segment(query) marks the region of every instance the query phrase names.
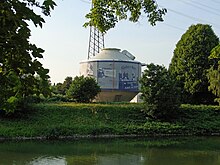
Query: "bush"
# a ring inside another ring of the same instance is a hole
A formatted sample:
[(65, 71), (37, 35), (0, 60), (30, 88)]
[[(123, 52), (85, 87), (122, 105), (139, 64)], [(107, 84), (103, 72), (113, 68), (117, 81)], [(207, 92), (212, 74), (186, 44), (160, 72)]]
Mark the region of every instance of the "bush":
[(24, 101), (26, 105), (27, 104), (34, 103), (38, 103), (43, 102), (45, 98), (43, 96), (41, 97), (42, 96), (33, 95), (31, 96), (26, 97)]
[(58, 94), (53, 96), (52, 96), (46, 99), (45, 98), (45, 102), (69, 102), (70, 100), (65, 96)]
[(74, 79), (67, 92), (67, 96), (77, 102), (87, 103), (90, 102), (95, 99), (96, 96), (101, 90), (97, 83), (95, 79), (91, 77), (77, 76)]
[(141, 87), (142, 97), (146, 106), (145, 110), (148, 116), (153, 118), (160, 119), (169, 119), (172, 117), (176, 116), (176, 114), (177, 110), (180, 105), (179, 96), (179, 89), (176, 87), (174, 79), (172, 78), (165, 67), (159, 65), (149, 64), (144, 72), (143, 76), (140, 81), (141, 85)]

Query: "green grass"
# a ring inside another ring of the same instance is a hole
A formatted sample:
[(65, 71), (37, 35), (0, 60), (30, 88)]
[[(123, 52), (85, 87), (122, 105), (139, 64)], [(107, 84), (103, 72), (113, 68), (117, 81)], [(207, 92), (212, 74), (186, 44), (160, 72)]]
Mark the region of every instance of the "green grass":
[(147, 135), (151, 136), (156, 135), (186, 135), (190, 134), (197, 135), (208, 135), (214, 133), (220, 133), (220, 106), (201, 106), (181, 105), (179, 117), (169, 122), (160, 121), (147, 119), (143, 111), (143, 104), (87, 104), (65, 103), (53, 103), (47, 104), (43, 104), (35, 104), (29, 109), (21, 113), (21, 112), (10, 117), (0, 117), (0, 137), (39, 137), (56, 138), (60, 136), (89, 135), (129, 135), (133, 134), (138, 135)]

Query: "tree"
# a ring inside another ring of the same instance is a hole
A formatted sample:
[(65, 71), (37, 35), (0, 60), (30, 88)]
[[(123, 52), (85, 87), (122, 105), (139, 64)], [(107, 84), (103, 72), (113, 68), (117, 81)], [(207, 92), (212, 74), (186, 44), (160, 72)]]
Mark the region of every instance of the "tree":
[(145, 70), (143, 75), (140, 81), (141, 85), (141, 87), (142, 97), (146, 106), (146, 111), (147, 115), (153, 118), (165, 119), (169, 119), (175, 116), (180, 105), (179, 98), (179, 90), (176, 85), (175, 81), (168, 72), (166, 68), (164, 66), (156, 65), (155, 65), (151, 63), (147, 65), (147, 69)]
[[(42, 13), (47, 16), (50, 14), (51, 9), (53, 9), (56, 4), (51, 0), (45, 0), (41, 3), (35, 0), (23, 0), (22, 2), (19, 0), (5, 0), (0, 2), (0, 69), (0, 110), (4, 110), (7, 112), (13, 112), (21, 103), (27, 96), (38, 93), (42, 93), (38, 87), (36, 92), (36, 87), (43, 83), (43, 81), (48, 81), (49, 76), (48, 75), (49, 70), (43, 68), (42, 64), (37, 60), (43, 57), (42, 54), (44, 50), (29, 42), (29, 39), (31, 35), (31, 30), (30, 30), (27, 22), (31, 21), (37, 26), (42, 27), (44, 20), (41, 16), (37, 14), (32, 10), (38, 8), (42, 9)], [(36, 76), (41, 77), (37, 80)]]
[(70, 87), (72, 83), (73, 80), (72, 77), (66, 77), (62, 85), (63, 90), (64, 94), (65, 95), (67, 91)]
[(208, 88), (212, 93), (218, 97), (214, 100), (217, 101), (220, 105), (220, 44), (218, 45), (214, 48), (212, 49), (211, 54), (209, 57), (210, 60), (214, 60), (214, 63), (208, 71), (207, 76), (210, 84)]
[(51, 91), (55, 94), (59, 94), (62, 95), (64, 94), (62, 85), (64, 85), (62, 83), (58, 83), (53, 85), (53, 90)]
[(151, 25), (156, 25), (157, 20), (158, 21), (163, 21), (162, 15), (163, 17), (167, 11), (165, 8), (159, 9), (157, 4), (155, 0), (107, 0), (109, 1), (103, 0), (92, 0), (93, 6), (93, 7), (90, 12), (86, 16), (87, 20), (89, 21), (84, 24), (84, 26), (94, 26), (98, 28), (101, 32), (105, 32), (112, 28), (114, 28), (117, 22), (121, 20), (126, 19), (129, 17), (129, 21), (136, 22), (138, 21), (141, 14), (143, 13), (147, 15), (148, 21), (149, 21)]
[(73, 79), (72, 81), (72, 77), (66, 77), (63, 83), (58, 83), (55, 85), (54, 86), (54, 91), (53, 89), (54, 94), (66, 95), (67, 90), (70, 88), (70, 84), (71, 86)]
[(90, 102), (95, 99), (96, 96), (101, 90), (97, 83), (95, 79), (91, 77), (77, 76), (76, 76), (73, 81), (68, 91), (67, 92), (67, 96), (73, 99), (74, 101), (79, 102), (86, 103)]
[(218, 38), (213, 31), (210, 25), (197, 24), (190, 26), (188, 30), (183, 34), (181, 38), (178, 42), (174, 51), (174, 54), (170, 65), (169, 70), (172, 74), (177, 79), (182, 92), (182, 98), (183, 102), (187, 103), (198, 104), (209, 104), (213, 103), (214, 97), (212, 93), (208, 91), (208, 87), (207, 70), (212, 66), (212, 61), (208, 60), (211, 51), (219, 42)]

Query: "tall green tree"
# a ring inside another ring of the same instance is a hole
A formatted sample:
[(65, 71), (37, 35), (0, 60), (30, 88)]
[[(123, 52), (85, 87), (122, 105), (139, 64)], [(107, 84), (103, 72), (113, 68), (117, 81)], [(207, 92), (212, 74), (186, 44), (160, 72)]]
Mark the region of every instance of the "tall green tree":
[(177, 86), (174, 78), (172, 78), (168, 71), (164, 66), (157, 65), (150, 63), (152, 64), (148, 64), (140, 81), (141, 85), (141, 87), (142, 97), (146, 106), (145, 111), (147, 115), (153, 118), (160, 119), (164, 119), (168, 120), (176, 116), (180, 105), (179, 94), (179, 90)]
[(176, 77), (182, 90), (182, 99), (185, 103), (200, 104), (208, 104), (213, 103), (214, 97), (212, 93), (207, 90), (209, 85), (207, 77), (207, 70), (211, 67), (212, 63), (208, 58), (212, 49), (219, 43), (219, 39), (215, 34), (210, 25), (198, 24), (190, 26), (188, 30), (183, 34), (181, 38), (178, 42), (174, 51), (174, 54), (171, 63), (169, 67), (169, 71)]
[(209, 57), (210, 60), (214, 61), (213, 65), (211, 67), (208, 71), (207, 76), (210, 84), (208, 88), (215, 96), (217, 96), (218, 97), (214, 100), (217, 101), (220, 105), (220, 43), (219, 45), (212, 49), (211, 54)]
[[(45, 21), (42, 17), (34, 12), (34, 9), (39, 8), (41, 9), (43, 14), (47, 16), (50, 14), (51, 9), (53, 9), (56, 4), (51, 0), (46, 0), (38, 2), (37, 0), (1, 0), (0, 3), (0, 87), (0, 110), (4, 110), (7, 112), (13, 112), (21, 103), (24, 99), (30, 95), (35, 94), (43, 93), (39, 87), (44, 82), (48, 81), (49, 76), (48, 75), (49, 70), (44, 68), (38, 60), (43, 57), (42, 53), (45, 51), (34, 44), (30, 43), (29, 39), (31, 35), (31, 31), (29, 28), (28, 22), (31, 21), (35, 24), (33, 25), (42, 27), (42, 25)], [(36, 78), (37, 75), (40, 78)]]
[(105, 32), (112, 28), (114, 28), (117, 22), (124, 19), (129, 19), (129, 21), (133, 22), (137, 22), (142, 14), (146, 15), (148, 19), (148, 22), (152, 25), (156, 25), (157, 20), (158, 21), (163, 21), (163, 16), (167, 11), (167, 10), (163, 8), (159, 8), (156, 1), (154, 0), (92, 0), (93, 6), (93, 7), (90, 11), (86, 16), (87, 20), (89, 21), (83, 25), (86, 26), (93, 26), (98, 27), (98, 28), (101, 32)]

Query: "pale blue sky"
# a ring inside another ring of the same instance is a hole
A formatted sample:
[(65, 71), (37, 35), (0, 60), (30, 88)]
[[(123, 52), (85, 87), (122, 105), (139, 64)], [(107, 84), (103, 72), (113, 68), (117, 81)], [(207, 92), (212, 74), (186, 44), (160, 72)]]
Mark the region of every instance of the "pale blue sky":
[[(110, 30), (105, 36), (105, 47), (114, 47), (127, 50), (135, 56), (136, 56), (136, 60), (146, 63), (164, 64), (167, 68), (171, 60), (176, 43), (179, 41), (183, 33), (185, 33), (190, 25), (200, 23), (212, 25), (214, 31), (219, 38), (220, 36), (220, 0), (157, 0), (158, 4), (168, 9), (168, 12), (164, 18), (166, 20), (162, 23), (159, 23), (153, 27), (146, 22), (145, 16), (142, 16), (138, 23), (131, 23), (127, 21), (123, 21), (117, 24), (115, 28)], [(87, 55), (89, 39), (89, 28), (85, 28), (81, 26), (86, 22), (85, 15), (89, 10), (91, 5), (89, 4), (90, 0), (56, 0), (57, 6), (51, 14), (51, 17), (45, 18), (46, 22), (42, 29), (31, 26), (32, 32), (31, 42), (44, 49), (45, 50), (44, 57), (41, 61), (44, 65), (44, 67), (50, 69), (51, 82), (55, 83), (62, 82), (68, 76), (74, 77), (79, 74), (79, 62), (87, 59)]]

